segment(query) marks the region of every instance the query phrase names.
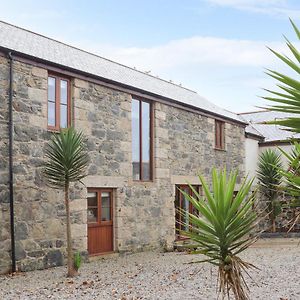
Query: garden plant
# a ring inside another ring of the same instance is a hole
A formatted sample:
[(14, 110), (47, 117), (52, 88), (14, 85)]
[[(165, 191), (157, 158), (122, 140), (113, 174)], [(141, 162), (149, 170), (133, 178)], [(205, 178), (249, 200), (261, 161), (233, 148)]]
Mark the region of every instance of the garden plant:
[[(201, 196), (191, 185), (189, 185), (195, 196), (192, 196), (183, 191), (180, 191), (192, 205), (194, 209), (195, 213), (189, 213), (189, 222), (187, 231), (181, 231), (181, 235), (187, 237), (194, 243), (191, 247), (197, 247), (198, 250), (191, 252), (195, 254), (203, 254), (208, 258), (197, 262), (208, 262), (218, 267), (218, 291), (223, 298), (227, 296), (229, 299), (231, 292), (237, 300), (242, 300), (249, 299), (249, 289), (245, 279), (244, 274), (248, 274), (248, 268), (256, 268), (252, 263), (244, 261), (239, 255), (257, 240), (257, 236), (253, 231), (257, 224), (258, 218), (257, 214), (253, 208), (255, 204), (255, 195), (251, 192), (252, 180), (245, 179), (240, 186), (237, 195), (235, 192), (238, 172), (231, 172), (228, 176), (225, 170), (219, 172), (215, 169), (212, 170), (212, 192), (202, 176), (199, 177), (203, 190), (205, 196)], [(186, 214), (186, 211), (180, 210), (180, 214)]]
[[(52, 138), (46, 148), (46, 155), (47, 161), (43, 172), (48, 184), (52, 187), (64, 191), (64, 197), (66, 212), (66, 222), (67, 244), (68, 274), (67, 272), (68, 277), (73, 277), (76, 273), (74, 266), (74, 260), (72, 248), (71, 226), (70, 215), (70, 208), (69, 189), (71, 183), (81, 181), (86, 175), (86, 171), (89, 160), (85, 145), (85, 140), (83, 134), (80, 132), (76, 132), (74, 128), (70, 127), (71, 128), (63, 129), (58, 133), (53, 133)], [(75, 257), (75, 264), (79, 259)]]

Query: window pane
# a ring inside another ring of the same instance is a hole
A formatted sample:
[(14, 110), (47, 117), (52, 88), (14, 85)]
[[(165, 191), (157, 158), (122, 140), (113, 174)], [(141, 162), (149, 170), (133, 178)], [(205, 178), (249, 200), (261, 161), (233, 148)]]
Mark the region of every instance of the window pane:
[(55, 80), (56, 82), (55, 78), (51, 77), (48, 77), (48, 101), (56, 102), (55, 101)]
[(88, 208), (87, 213), (87, 222), (89, 223), (93, 223), (97, 222), (97, 208)]
[(110, 221), (111, 219), (111, 200), (110, 193), (108, 192), (102, 192), (101, 195), (101, 221)]
[(67, 113), (67, 105), (61, 104), (60, 107), (60, 127), (63, 128), (67, 128), (68, 126), (68, 121), (67, 123), (68, 118)]
[(48, 100), (48, 125), (50, 126), (54, 126), (56, 125), (55, 112), (55, 103), (53, 102), (49, 102)]
[(61, 103), (66, 104), (67, 104), (67, 100), (68, 90), (67, 92), (68, 82), (65, 80), (60, 80), (60, 94), (61, 100), (60, 98)]
[(132, 159), (133, 175), (133, 179), (135, 180), (139, 180), (140, 178), (140, 136), (139, 115), (139, 110), (140, 104), (139, 106), (139, 101), (133, 99), (132, 102)]
[(87, 202), (88, 207), (92, 206), (96, 207), (98, 206), (97, 199), (97, 193), (95, 192), (89, 192), (87, 196)]
[(150, 180), (150, 104), (146, 102), (142, 102), (142, 154), (143, 174), (143, 180)]

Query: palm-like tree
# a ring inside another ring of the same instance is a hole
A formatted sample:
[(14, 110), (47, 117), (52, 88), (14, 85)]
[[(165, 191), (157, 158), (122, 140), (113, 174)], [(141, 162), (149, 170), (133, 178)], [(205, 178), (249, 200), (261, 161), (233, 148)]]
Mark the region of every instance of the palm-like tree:
[[(278, 111), (292, 114), (294, 116), (281, 120), (276, 120), (266, 123), (284, 126), (286, 130), (289, 130), (293, 132), (300, 133), (300, 81), (284, 74), (269, 69), (266, 73), (278, 82), (277, 85), (278, 90), (275, 91), (266, 89), (271, 95), (263, 98), (273, 103), (266, 108), (272, 111)], [(298, 75), (300, 74), (300, 53), (294, 45), (285, 37), (287, 46), (293, 55), (293, 59), (279, 53), (271, 49), (270, 50), (283, 62)], [(296, 193), (300, 192), (300, 174), (297, 172), (291, 172), (290, 167), (287, 171), (283, 171), (282, 173), (288, 184), (289, 190), (293, 189), (295, 194)], [(289, 154), (282, 150), (280, 151), (289, 159), (290, 163), (297, 164), (299, 163), (299, 157), (294, 158), (289, 156)], [(300, 31), (292, 20), (290, 21), (299, 41), (300, 39)], [(300, 218), (300, 214), (298, 214), (295, 219), (297, 220)]]
[(267, 202), (267, 206), (272, 226), (272, 232), (276, 232), (276, 217), (280, 214), (281, 210), (281, 205), (279, 200), (278, 202), (279, 187), (282, 182), (282, 175), (281, 171), (282, 167), (281, 159), (281, 155), (272, 149), (268, 149), (262, 153), (259, 158), (258, 164), (257, 177), (259, 181), (260, 190), (264, 197)]
[[(231, 172), (228, 177), (225, 170), (219, 173), (213, 168), (212, 177), (212, 193), (202, 176), (199, 177), (204, 193), (204, 198), (194, 189), (192, 185), (189, 185), (195, 196), (191, 196), (182, 190), (181, 192), (190, 202), (194, 208), (195, 213), (189, 213), (183, 210), (180, 210), (181, 215), (189, 214), (189, 223), (185, 224), (189, 231), (180, 231), (181, 235), (190, 238), (197, 246), (197, 250), (193, 252), (206, 255), (209, 258), (198, 262), (208, 262), (214, 265), (218, 266), (218, 272), (219, 292), (224, 296), (228, 296), (231, 290), (237, 300), (242, 300), (249, 299), (249, 290), (242, 273), (249, 268), (254, 267), (251, 263), (243, 261), (238, 255), (250, 246), (257, 238), (257, 234), (249, 235), (257, 225), (257, 215), (253, 209), (255, 198), (251, 191), (252, 180), (245, 179), (241, 185), (237, 194), (235, 195), (235, 189), (237, 177), (237, 172)], [(195, 247), (194, 243), (191, 247)]]
[(88, 163), (88, 155), (85, 146), (83, 134), (81, 132), (77, 133), (74, 128), (70, 127), (70, 128), (61, 130), (61, 133), (54, 133), (51, 140), (47, 145), (45, 155), (48, 160), (45, 164), (44, 175), (49, 185), (54, 188), (64, 190), (66, 213), (67, 241), (68, 272), (68, 276), (71, 277), (75, 275), (75, 271), (73, 261), (72, 241), (71, 232), (70, 212), (69, 191), (70, 183), (79, 181), (86, 176), (86, 170)]

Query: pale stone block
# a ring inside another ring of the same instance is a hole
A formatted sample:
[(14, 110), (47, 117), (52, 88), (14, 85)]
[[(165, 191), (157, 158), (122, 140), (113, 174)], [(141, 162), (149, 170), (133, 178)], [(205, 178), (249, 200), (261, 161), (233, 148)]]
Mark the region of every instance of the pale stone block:
[(126, 111), (131, 112), (131, 103), (127, 101), (125, 101), (121, 102), (121, 106), (120, 104), (121, 109), (122, 109)]
[(34, 100), (37, 101), (42, 102), (46, 101), (47, 97), (47, 91), (43, 89), (39, 89), (30, 87), (28, 87), (28, 96), (30, 100)]
[(170, 171), (169, 169), (157, 168), (155, 172), (156, 173), (156, 177), (159, 178), (166, 178), (170, 177)]
[(156, 110), (155, 113), (155, 118), (159, 119), (160, 120), (164, 120), (162, 121), (166, 120), (166, 113), (162, 111), (158, 110)]
[(32, 67), (32, 75), (43, 78), (47, 78), (48, 77), (48, 73), (46, 69), (41, 68), (37, 67)]
[(87, 224), (71, 224), (71, 230), (72, 238), (76, 238), (83, 237), (87, 236)]
[(87, 89), (89, 86), (89, 82), (87, 81), (76, 78), (74, 80), (74, 85), (75, 87)]
[(89, 122), (85, 120), (75, 120), (75, 127), (76, 129), (81, 131), (86, 135), (91, 135), (92, 133), (91, 125), (90, 122)]
[(87, 176), (82, 180), (84, 184), (88, 187), (96, 187), (94, 188), (101, 187), (106, 187), (115, 188), (122, 187), (124, 186), (126, 181), (124, 177), (112, 176)]
[(158, 158), (168, 158), (168, 150), (166, 149), (161, 148), (157, 148), (155, 152), (155, 157)]
[(70, 202), (70, 210), (73, 211), (79, 211), (86, 210), (87, 208), (87, 203), (86, 199), (75, 199)]
[(164, 138), (167, 139), (168, 137), (168, 129), (162, 128), (156, 128), (156, 137)]
[(29, 117), (29, 123), (40, 128), (44, 128), (47, 127), (47, 118), (45, 117), (32, 114), (30, 114)]
[(195, 185), (201, 185), (200, 181), (198, 176), (182, 175), (171, 175), (171, 183), (175, 185), (176, 184), (185, 184), (189, 183)]

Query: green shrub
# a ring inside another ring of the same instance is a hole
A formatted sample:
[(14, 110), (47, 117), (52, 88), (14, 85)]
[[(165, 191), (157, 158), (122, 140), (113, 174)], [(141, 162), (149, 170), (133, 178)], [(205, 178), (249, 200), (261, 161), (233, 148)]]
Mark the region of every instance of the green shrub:
[(76, 271), (78, 271), (80, 267), (82, 262), (82, 258), (80, 252), (76, 252), (74, 256), (74, 267)]

